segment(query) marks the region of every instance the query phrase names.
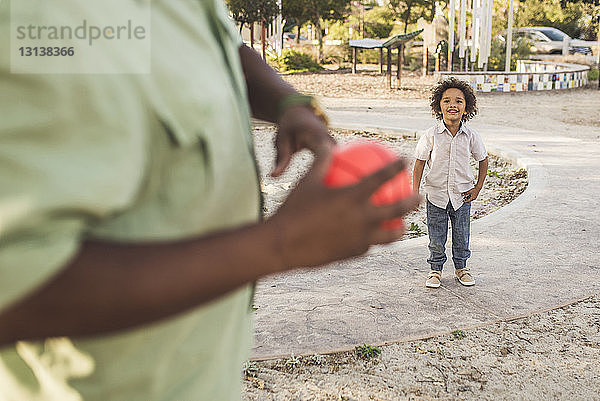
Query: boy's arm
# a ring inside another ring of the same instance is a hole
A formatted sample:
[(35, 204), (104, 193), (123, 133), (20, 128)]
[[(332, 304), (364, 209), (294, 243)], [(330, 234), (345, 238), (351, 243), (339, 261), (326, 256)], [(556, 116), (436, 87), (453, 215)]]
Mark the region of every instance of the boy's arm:
[(475, 187), (468, 191), (462, 194), (465, 202), (470, 202), (476, 199), (482, 188), (487, 175), (488, 165), (488, 157), (487, 157), (479, 162), (478, 177)]
[(413, 179), (412, 177), (413, 191), (416, 193), (420, 192), (419, 191), (420, 184), (426, 161), (424, 160), (416, 159), (413, 170)]

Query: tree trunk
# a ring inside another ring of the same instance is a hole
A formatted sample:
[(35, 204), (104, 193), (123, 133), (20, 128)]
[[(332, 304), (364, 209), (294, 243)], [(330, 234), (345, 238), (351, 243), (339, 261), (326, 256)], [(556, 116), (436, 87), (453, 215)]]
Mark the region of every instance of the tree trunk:
[(296, 43), (299, 44), (300, 44), (300, 37), (301, 27), (299, 23), (297, 27)]
[(322, 64), (323, 62), (323, 38), (321, 26), (320, 22), (320, 18), (317, 16), (315, 24), (315, 27), (317, 31), (318, 45), (318, 54), (317, 58), (319, 63)]
[(261, 22), (261, 44), (262, 54), (263, 60), (266, 60), (266, 30), (264, 18)]
[[(409, 5), (407, 11), (407, 17), (405, 21), (404, 22), (404, 33), (406, 36), (407, 32), (408, 26), (408, 21), (410, 17), (411, 5)], [(403, 62), (404, 65), (408, 65), (408, 60), (406, 56), (405, 58), (405, 46), (400, 46), (399, 51), (400, 52), (401, 50)], [(400, 53), (399, 56), (400, 58)]]
[(254, 22), (250, 23), (250, 46), (253, 50), (254, 49)]

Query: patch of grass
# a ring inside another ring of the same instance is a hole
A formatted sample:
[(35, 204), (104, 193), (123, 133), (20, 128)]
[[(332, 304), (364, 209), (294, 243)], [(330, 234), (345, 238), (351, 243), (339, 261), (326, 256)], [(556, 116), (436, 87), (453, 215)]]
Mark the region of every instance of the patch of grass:
[(464, 331), (460, 330), (455, 330), (451, 333), (453, 337), (453, 338), (457, 340), (460, 340), (466, 337), (466, 333)]
[(369, 360), (378, 356), (381, 354), (381, 349), (375, 346), (368, 345), (364, 344), (365, 345), (355, 347), (355, 352), (358, 357), (365, 360)]
[(413, 232), (416, 234), (422, 234), (423, 232), (418, 224), (411, 222), (409, 227), (408, 230)]
[(490, 177), (494, 177), (501, 178), (501, 174), (496, 170), (490, 170), (487, 172), (487, 176)]

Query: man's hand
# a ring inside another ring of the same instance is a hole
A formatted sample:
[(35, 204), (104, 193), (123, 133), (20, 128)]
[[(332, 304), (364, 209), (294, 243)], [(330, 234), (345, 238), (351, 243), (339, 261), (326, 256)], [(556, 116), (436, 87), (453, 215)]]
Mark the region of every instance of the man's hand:
[(330, 154), (335, 143), (334, 139), (330, 136), (324, 121), (314, 113), (312, 109), (305, 105), (298, 105), (287, 108), (280, 117), (278, 130), (275, 142), (276, 152), (276, 163), (271, 175), (276, 177), (282, 174), (288, 166), (294, 153), (306, 148), (314, 153), (317, 158), (325, 157)]

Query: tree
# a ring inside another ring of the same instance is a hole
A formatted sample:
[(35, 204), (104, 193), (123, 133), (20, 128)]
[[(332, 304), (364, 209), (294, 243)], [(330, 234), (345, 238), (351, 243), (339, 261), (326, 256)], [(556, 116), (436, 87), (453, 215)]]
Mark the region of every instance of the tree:
[(424, 18), (427, 22), (432, 22), (435, 12), (435, 0), (389, 0), (388, 5), (396, 19), (402, 21), (404, 25), (404, 33), (407, 33), (409, 25), (416, 23), (419, 18)]
[(393, 14), (389, 8), (376, 6), (365, 13), (364, 20), (364, 29), (367, 37), (374, 38), (379, 38), (383, 39), (388, 38), (394, 26), (394, 18)]
[(248, 25), (251, 31), (251, 46), (253, 43), (253, 23), (270, 23), (279, 12), (279, 8), (276, 0), (259, 0), (255, 1), (251, 0), (226, 0), (229, 9), (235, 21), (240, 24), (240, 32), (245, 24)]
[(351, 0), (282, 0), (282, 8), (286, 17), (292, 17), (299, 21), (310, 22), (315, 26), (318, 40), (318, 61), (322, 63), (323, 57), (323, 35), (321, 23), (322, 20), (331, 21), (338, 21), (344, 19), (348, 12)]
[(296, 24), (297, 28), (296, 43), (299, 43), (300, 39), (300, 30), (301, 26), (309, 20), (307, 10), (305, 6), (305, 2), (296, 0), (282, 0), (282, 17), (289, 21), (289, 20), (293, 20)]
[(521, 0), (515, 16), (515, 20), (516, 26), (549, 26), (557, 28), (563, 31), (572, 37), (576, 38), (584, 35), (589, 28), (585, 26), (591, 23), (586, 21), (586, 17), (590, 21), (593, 14), (595, 6), (591, 2), (599, 0), (582, 0), (578, 1), (560, 0)]

